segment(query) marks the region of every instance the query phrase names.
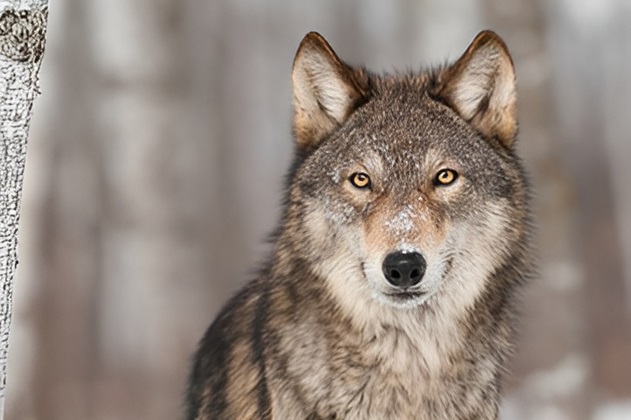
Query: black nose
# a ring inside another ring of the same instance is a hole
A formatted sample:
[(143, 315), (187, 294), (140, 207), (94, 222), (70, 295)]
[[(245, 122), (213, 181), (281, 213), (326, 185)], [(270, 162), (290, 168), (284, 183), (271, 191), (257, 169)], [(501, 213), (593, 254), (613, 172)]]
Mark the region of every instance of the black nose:
[(413, 286), (419, 283), (425, 274), (426, 266), (426, 262), (423, 256), (416, 252), (407, 253), (401, 252), (393, 252), (386, 256), (383, 265), (383, 271), (388, 282), (397, 287), (401, 288), (405, 288)]

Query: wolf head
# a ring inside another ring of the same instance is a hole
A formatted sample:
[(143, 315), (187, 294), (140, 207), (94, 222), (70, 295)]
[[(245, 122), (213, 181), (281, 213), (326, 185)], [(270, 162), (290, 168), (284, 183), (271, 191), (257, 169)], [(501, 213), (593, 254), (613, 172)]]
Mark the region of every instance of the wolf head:
[(342, 308), (356, 314), (375, 307), (398, 311), (416, 310), (420, 306), (450, 304), (466, 309), (490, 287), (494, 275), (521, 258), (520, 250), (528, 234), (527, 184), (513, 145), (517, 131), (515, 74), (510, 56), (504, 42), (494, 32), (484, 31), (476, 37), (463, 55), (453, 65), (416, 74), (376, 75), (343, 63), (320, 34), (308, 33), (300, 45), (293, 65), (294, 129), (299, 158), (290, 180), (288, 205), (284, 226), (291, 254), (309, 264)]

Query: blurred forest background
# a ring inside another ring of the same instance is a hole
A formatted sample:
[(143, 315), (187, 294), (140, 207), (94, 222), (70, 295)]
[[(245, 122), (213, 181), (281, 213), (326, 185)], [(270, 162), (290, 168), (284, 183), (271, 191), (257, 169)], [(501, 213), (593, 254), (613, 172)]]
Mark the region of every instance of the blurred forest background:
[(380, 71), (436, 64), (458, 57), (479, 30), (490, 27), (503, 37), (513, 53), (519, 81), (520, 149), (533, 178), (540, 232), (541, 276), (526, 292), (521, 342), (507, 386), (502, 418), (510, 420), (631, 420), (631, 46), (631, 2), (624, 0), (452, 0), (347, 1), (245, 0), (51, 0), (48, 39), (42, 71), (42, 95), (36, 102), (29, 145), (20, 233), (20, 262), (16, 283), (6, 411), (8, 420), (180, 419), (191, 352), (220, 306), (247, 278), (266, 252), (265, 237), (277, 223), (283, 174), (288, 167), (292, 148), (290, 73), (293, 56), (304, 33), (313, 30), (321, 31), (344, 60)]

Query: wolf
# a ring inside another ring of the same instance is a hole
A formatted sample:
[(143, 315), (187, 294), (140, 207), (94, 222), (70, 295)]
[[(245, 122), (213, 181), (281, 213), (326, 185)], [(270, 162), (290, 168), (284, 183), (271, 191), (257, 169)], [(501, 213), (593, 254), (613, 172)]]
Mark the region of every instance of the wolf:
[(492, 31), (482, 31), (455, 63), (417, 72), (379, 75), (343, 62), (319, 33), (306, 34), (296, 54), (291, 75), (294, 107), (295, 159), (288, 175), (286, 197), (280, 225), (273, 238), (270, 256), (260, 273), (228, 302), (207, 331), (195, 355), (187, 395), (187, 419), (497, 419), (501, 387), (515, 343), (519, 293), (534, 271), (529, 184), (515, 145), (517, 132), (516, 79), (512, 60), (504, 41)]

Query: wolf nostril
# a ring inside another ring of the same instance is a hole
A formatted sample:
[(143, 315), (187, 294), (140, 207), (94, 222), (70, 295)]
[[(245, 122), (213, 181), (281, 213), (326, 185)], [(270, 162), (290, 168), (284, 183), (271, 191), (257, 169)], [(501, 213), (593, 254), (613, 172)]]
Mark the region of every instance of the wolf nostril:
[(399, 252), (390, 253), (385, 259), (383, 263), (383, 272), (388, 282), (394, 286), (401, 288), (405, 288), (413, 286), (419, 283), (422, 279), (425, 273), (426, 267), (426, 262), (424, 258), (421, 254), (416, 252), (408, 253)]

